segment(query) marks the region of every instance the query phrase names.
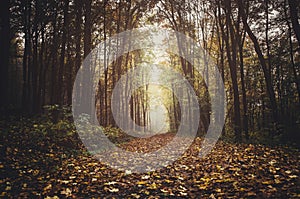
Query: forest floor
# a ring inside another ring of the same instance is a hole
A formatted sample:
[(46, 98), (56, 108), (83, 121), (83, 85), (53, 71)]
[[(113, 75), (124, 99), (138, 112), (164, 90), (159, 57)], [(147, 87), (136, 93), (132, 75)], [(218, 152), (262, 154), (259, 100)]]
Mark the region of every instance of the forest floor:
[[(86, 152), (75, 133), (67, 136), (56, 137), (49, 133), (43, 134), (34, 130), (44, 128), (39, 124), (27, 120), (13, 124), (0, 123), (1, 131), (0, 196), (10, 198), (88, 198), (199, 198), (300, 198), (300, 153), (298, 149), (285, 146), (270, 147), (258, 144), (231, 144), (219, 140), (210, 154), (203, 158), (198, 157), (200, 138), (196, 138), (191, 146), (184, 155), (172, 164), (159, 170), (142, 174), (120, 171), (111, 168), (101, 163)], [(121, 144), (122, 148), (132, 151), (151, 151), (159, 148), (172, 140), (174, 134), (169, 133), (154, 136), (148, 139), (134, 139)]]

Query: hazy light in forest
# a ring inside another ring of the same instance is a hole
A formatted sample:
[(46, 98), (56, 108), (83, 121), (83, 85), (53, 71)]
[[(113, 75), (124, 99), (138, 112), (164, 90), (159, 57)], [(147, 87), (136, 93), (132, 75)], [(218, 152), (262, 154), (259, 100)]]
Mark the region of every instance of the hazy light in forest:
[[(149, 115), (150, 117), (150, 130), (156, 134), (168, 132), (169, 128), (169, 121), (167, 115), (167, 111), (165, 106), (164, 97), (165, 93), (164, 88), (163, 90), (161, 86), (150, 84), (152, 85), (149, 85), (148, 91), (150, 99), (149, 103), (150, 105)], [(151, 70), (150, 77), (153, 83), (154, 82), (159, 82), (159, 78), (163, 78), (161, 70), (157, 67), (154, 66)]]
[(158, 82), (161, 77), (161, 72), (157, 67), (153, 67), (151, 71), (151, 76), (150, 77), (153, 82)]
[(156, 134), (165, 133), (168, 131), (167, 111), (165, 107), (166, 106), (160, 105), (150, 105), (150, 130)]

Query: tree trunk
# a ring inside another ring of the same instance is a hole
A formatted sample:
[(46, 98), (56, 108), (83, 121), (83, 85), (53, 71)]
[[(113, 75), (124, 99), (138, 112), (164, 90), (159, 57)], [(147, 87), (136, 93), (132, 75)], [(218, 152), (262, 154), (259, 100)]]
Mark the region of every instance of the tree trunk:
[(32, 74), (32, 89), (33, 93), (32, 102), (32, 109), (34, 113), (37, 113), (39, 108), (38, 105), (38, 67), (38, 53), (39, 37), (39, 33), (38, 26), (40, 22), (39, 23), (40, 7), (40, 2), (38, 1), (36, 1), (35, 6), (35, 13), (33, 29), (34, 30), (33, 49), (33, 55)]
[(271, 80), (267, 65), (259, 45), (258, 41), (256, 37), (250, 28), (250, 27), (248, 24), (246, 15), (244, 9), (243, 2), (242, 0), (238, 0), (238, 4), (242, 19), (242, 20), (245, 30), (249, 36), (254, 45), (254, 47), (259, 59), (264, 75), (267, 89), (268, 97), (269, 95), (272, 110), (273, 118), (274, 122), (276, 123), (280, 122), (278, 120), (278, 114), (277, 107), (274, 90)]
[(42, 107), (43, 96), (42, 93), (45, 92), (45, 88), (43, 82), (47, 81), (44, 79), (44, 75), (45, 71), (44, 62), (47, 62), (42, 58), (44, 58), (45, 44), (45, 29), (43, 26), (41, 29), (41, 37), (42, 35), (41, 41), (42, 39), (41, 47), (39, 55), (39, 81), (38, 85), (37, 100), (37, 112), (40, 112)]
[(30, 107), (31, 107), (29, 103), (30, 101), (29, 97), (30, 93), (29, 91), (30, 89), (30, 83), (29, 85), (30, 79), (30, 70), (29, 70), (31, 46), (31, 30), (30, 32), (31, 25), (30, 21), (31, 15), (31, 5), (29, 0), (28, 0), (24, 2), (24, 40), (25, 40), (23, 56), (23, 83), (22, 102), (22, 106), (23, 112), (30, 112)]
[(245, 37), (245, 33), (242, 39), (239, 43), (239, 47), (240, 65), (240, 72), (241, 78), (242, 94), (243, 112), (243, 129), (245, 133), (245, 137), (248, 141), (249, 137), (248, 126), (248, 112), (247, 101), (245, 85), (244, 74), (244, 68), (243, 51), (243, 46)]
[(51, 83), (50, 100), (50, 104), (54, 104), (56, 101), (56, 96), (57, 74), (57, 57), (58, 53), (57, 51), (58, 47), (58, 43), (57, 40), (59, 36), (58, 33), (59, 24), (57, 23), (57, 19), (58, 15), (57, 10), (54, 17), (53, 26), (53, 32), (52, 47), (51, 53), (50, 57), (52, 58), (51, 63)]
[[(92, 28), (92, 24), (91, 17), (92, 19), (91, 12), (91, 5), (92, 1), (91, 0), (88, 0), (84, 1), (84, 10), (85, 8), (84, 16), (85, 20), (84, 27), (84, 52), (85, 64), (83, 67), (84, 74), (82, 77), (81, 98), (82, 102), (81, 103), (87, 105), (83, 108), (87, 109), (88, 108), (89, 110), (81, 110), (82, 113), (86, 113), (89, 112), (92, 105), (91, 103), (90, 94), (91, 89), (90, 88), (92, 81), (91, 83), (92, 80), (88, 78), (87, 74), (90, 74), (91, 67), (90, 69), (92, 59), (91, 61), (89, 57), (89, 59), (86, 59), (91, 50), (91, 45), (92, 39), (91, 41)], [(95, 115), (90, 115), (91, 119)]]
[[(81, 66), (82, 55), (81, 54), (81, 48), (82, 30), (82, 14), (83, 4), (82, 0), (75, 0), (75, 7), (76, 11), (75, 26), (76, 31), (75, 38), (75, 70), (75, 74), (77, 74)], [(76, 95), (76, 99), (81, 100), (82, 100), (81, 97), (82, 96), (81, 92), (81, 88), (79, 84), (76, 84), (76, 92), (73, 94)], [(81, 104), (81, 101), (78, 101), (77, 104)]]
[(300, 52), (300, 27), (298, 19), (298, 10), (299, 0), (288, 0), (288, 2), (290, 10), (290, 15), (293, 28), (294, 31), (297, 39), (298, 40), (299, 48), (298, 48)]
[(0, 31), (1, 29), (0, 38), (0, 45), (1, 43), (0, 52), (0, 61), (1, 65), (0, 66), (0, 73), (1, 77), (0, 80), (1, 91), (0, 108), (6, 108), (9, 101), (8, 96), (8, 69), (9, 63), (10, 35), (10, 21), (9, 23), (10, 17), (9, 18), (10, 13), (9, 11), (10, 5), (10, 1), (8, 0), (3, 0), (0, 9), (0, 19), (1, 17), (0, 24)]
[[(218, 1), (217, 4), (217, 9), (215, 12), (215, 17), (217, 20), (217, 32), (219, 48), (220, 56), (220, 64), (221, 76), (224, 83), (225, 77), (225, 70), (224, 72), (225, 67), (225, 63), (224, 54), (225, 54), (224, 50), (225, 46), (224, 35), (224, 24), (222, 23), (221, 14), (221, 8), (220, 1)], [(220, 101), (222, 105), (224, 102), (225, 90), (223, 91), (221, 91)], [(224, 119), (220, 117), (225, 117), (224, 113), (225, 113), (223, 109), (221, 110), (219, 114), (219, 121), (222, 119)], [(222, 132), (223, 135), (225, 135), (226, 126), (224, 125)]]
[(292, 67), (293, 73), (295, 80), (298, 96), (298, 103), (300, 106), (300, 82), (299, 78), (297, 74), (294, 58), (293, 46), (292, 35), (292, 29), (290, 25), (290, 23), (288, 19), (288, 16), (286, 10), (285, 11), (285, 15), (286, 21), (288, 28), (289, 38), (290, 52), (290, 56)]
[[(227, 34), (225, 38), (227, 55), (230, 71), (233, 89), (234, 97), (234, 127), (235, 137), (237, 141), (241, 141), (242, 137), (241, 136), (241, 126), (240, 107), (239, 94), (237, 78), (237, 66), (236, 62), (237, 54), (236, 49), (237, 45), (236, 44), (236, 40), (234, 30), (231, 19), (231, 2), (229, 1), (225, 1), (225, 6), (226, 8), (225, 12), (226, 16), (226, 22)], [(229, 37), (230, 35), (231, 44), (231, 46), (229, 42)]]
[(69, 18), (68, 14), (69, 6), (69, 0), (65, 0), (64, 3), (64, 16), (63, 27), (62, 40), (61, 49), (60, 54), (61, 52), (60, 60), (60, 64), (58, 72), (58, 80), (56, 98), (56, 104), (62, 105), (63, 103), (64, 98), (63, 94), (64, 84), (63, 80), (65, 67), (65, 61), (66, 47), (68, 32)]

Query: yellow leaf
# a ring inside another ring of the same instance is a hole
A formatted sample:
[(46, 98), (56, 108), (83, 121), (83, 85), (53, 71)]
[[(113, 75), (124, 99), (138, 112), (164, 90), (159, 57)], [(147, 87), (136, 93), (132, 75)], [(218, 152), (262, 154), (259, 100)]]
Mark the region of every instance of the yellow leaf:
[(297, 178), (299, 176), (295, 175), (290, 175), (289, 178)]
[(131, 170), (125, 170), (125, 175), (129, 175), (133, 173), (132, 172)]
[(119, 190), (118, 188), (117, 188), (112, 188), (108, 190), (113, 193), (120, 191)]
[(205, 185), (200, 185), (198, 186), (199, 188), (200, 189), (204, 190), (207, 189), (207, 186)]
[(46, 191), (51, 189), (52, 188), (52, 184), (47, 185), (46, 188), (45, 186), (43, 190)]
[(61, 191), (61, 194), (68, 196), (71, 196), (72, 194), (72, 193), (71, 189), (67, 188), (66, 189)]
[(59, 197), (58, 196), (54, 196), (52, 197), (48, 196), (44, 198), (47, 199), (59, 199)]
[(164, 189), (159, 189), (162, 191), (160, 192), (167, 193), (168, 193), (168, 190)]
[(37, 180), (39, 181), (43, 180), (43, 177), (38, 177)]
[(143, 178), (141, 179), (146, 180), (150, 178), (150, 176), (148, 175), (146, 175), (141, 177)]
[(2, 192), (0, 195), (1, 196), (3, 197), (4, 196), (7, 194), (6, 192)]
[(176, 177), (180, 180), (184, 180), (185, 179), (180, 176), (178, 176)]
[(67, 180), (62, 180), (61, 182), (64, 184), (68, 184), (70, 182)]
[(104, 183), (104, 185), (113, 185), (117, 183), (118, 182), (113, 181), (112, 182)]
[(276, 184), (278, 184), (282, 182), (278, 179), (276, 179), (274, 180)]
[(92, 182), (98, 181), (97, 180), (97, 178), (92, 178)]
[(293, 173), (289, 170), (285, 171), (286, 174), (290, 174)]
[(147, 190), (146, 190), (143, 192), (147, 195), (149, 195), (151, 193)]
[(187, 193), (183, 192), (181, 192), (179, 193), (183, 196), (187, 196)]
[(165, 182), (170, 183), (172, 183), (174, 181), (167, 179), (166, 178)]
[(208, 178), (200, 178), (201, 181), (204, 181), (207, 182), (211, 180)]
[(151, 189), (157, 189), (157, 185), (154, 183), (153, 183), (148, 187)]
[(147, 184), (147, 181), (140, 181), (135, 184), (139, 185), (142, 185)]
[(256, 196), (256, 193), (254, 192), (249, 192), (248, 191), (247, 196)]
[(97, 166), (99, 164), (97, 163), (89, 163), (87, 164), (88, 168), (90, 166)]
[(261, 182), (263, 183), (261, 184), (269, 185), (274, 183), (270, 180), (268, 181)]
[(140, 195), (134, 193), (130, 195), (133, 196), (133, 197), (138, 199), (139, 197), (140, 199)]

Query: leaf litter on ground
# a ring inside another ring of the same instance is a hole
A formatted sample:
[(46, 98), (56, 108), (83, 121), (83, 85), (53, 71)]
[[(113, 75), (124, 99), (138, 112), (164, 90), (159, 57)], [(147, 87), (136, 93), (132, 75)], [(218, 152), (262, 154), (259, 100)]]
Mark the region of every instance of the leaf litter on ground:
[[(0, 165), (0, 195), (9, 198), (23, 197), (28, 198), (79, 198), (83, 197), (120, 198), (166, 198), (184, 198), (300, 198), (300, 180), (299, 176), (300, 156), (299, 150), (293, 148), (280, 146), (276, 147), (270, 147), (258, 144), (232, 144), (219, 141), (209, 155), (200, 159), (198, 155), (201, 147), (201, 138), (196, 138), (188, 150), (175, 162), (162, 169), (142, 174), (133, 173), (131, 170), (119, 171), (103, 164), (87, 153), (76, 135), (65, 137), (54, 137), (46, 133), (42, 136), (33, 131), (33, 125), (30, 126), (14, 127), (7, 133), (1, 135), (1, 144), (2, 154)], [(147, 138), (141, 138), (131, 139), (126, 142), (120, 142), (120, 147), (128, 151), (149, 152), (157, 150), (175, 138), (173, 133), (166, 133)]]

